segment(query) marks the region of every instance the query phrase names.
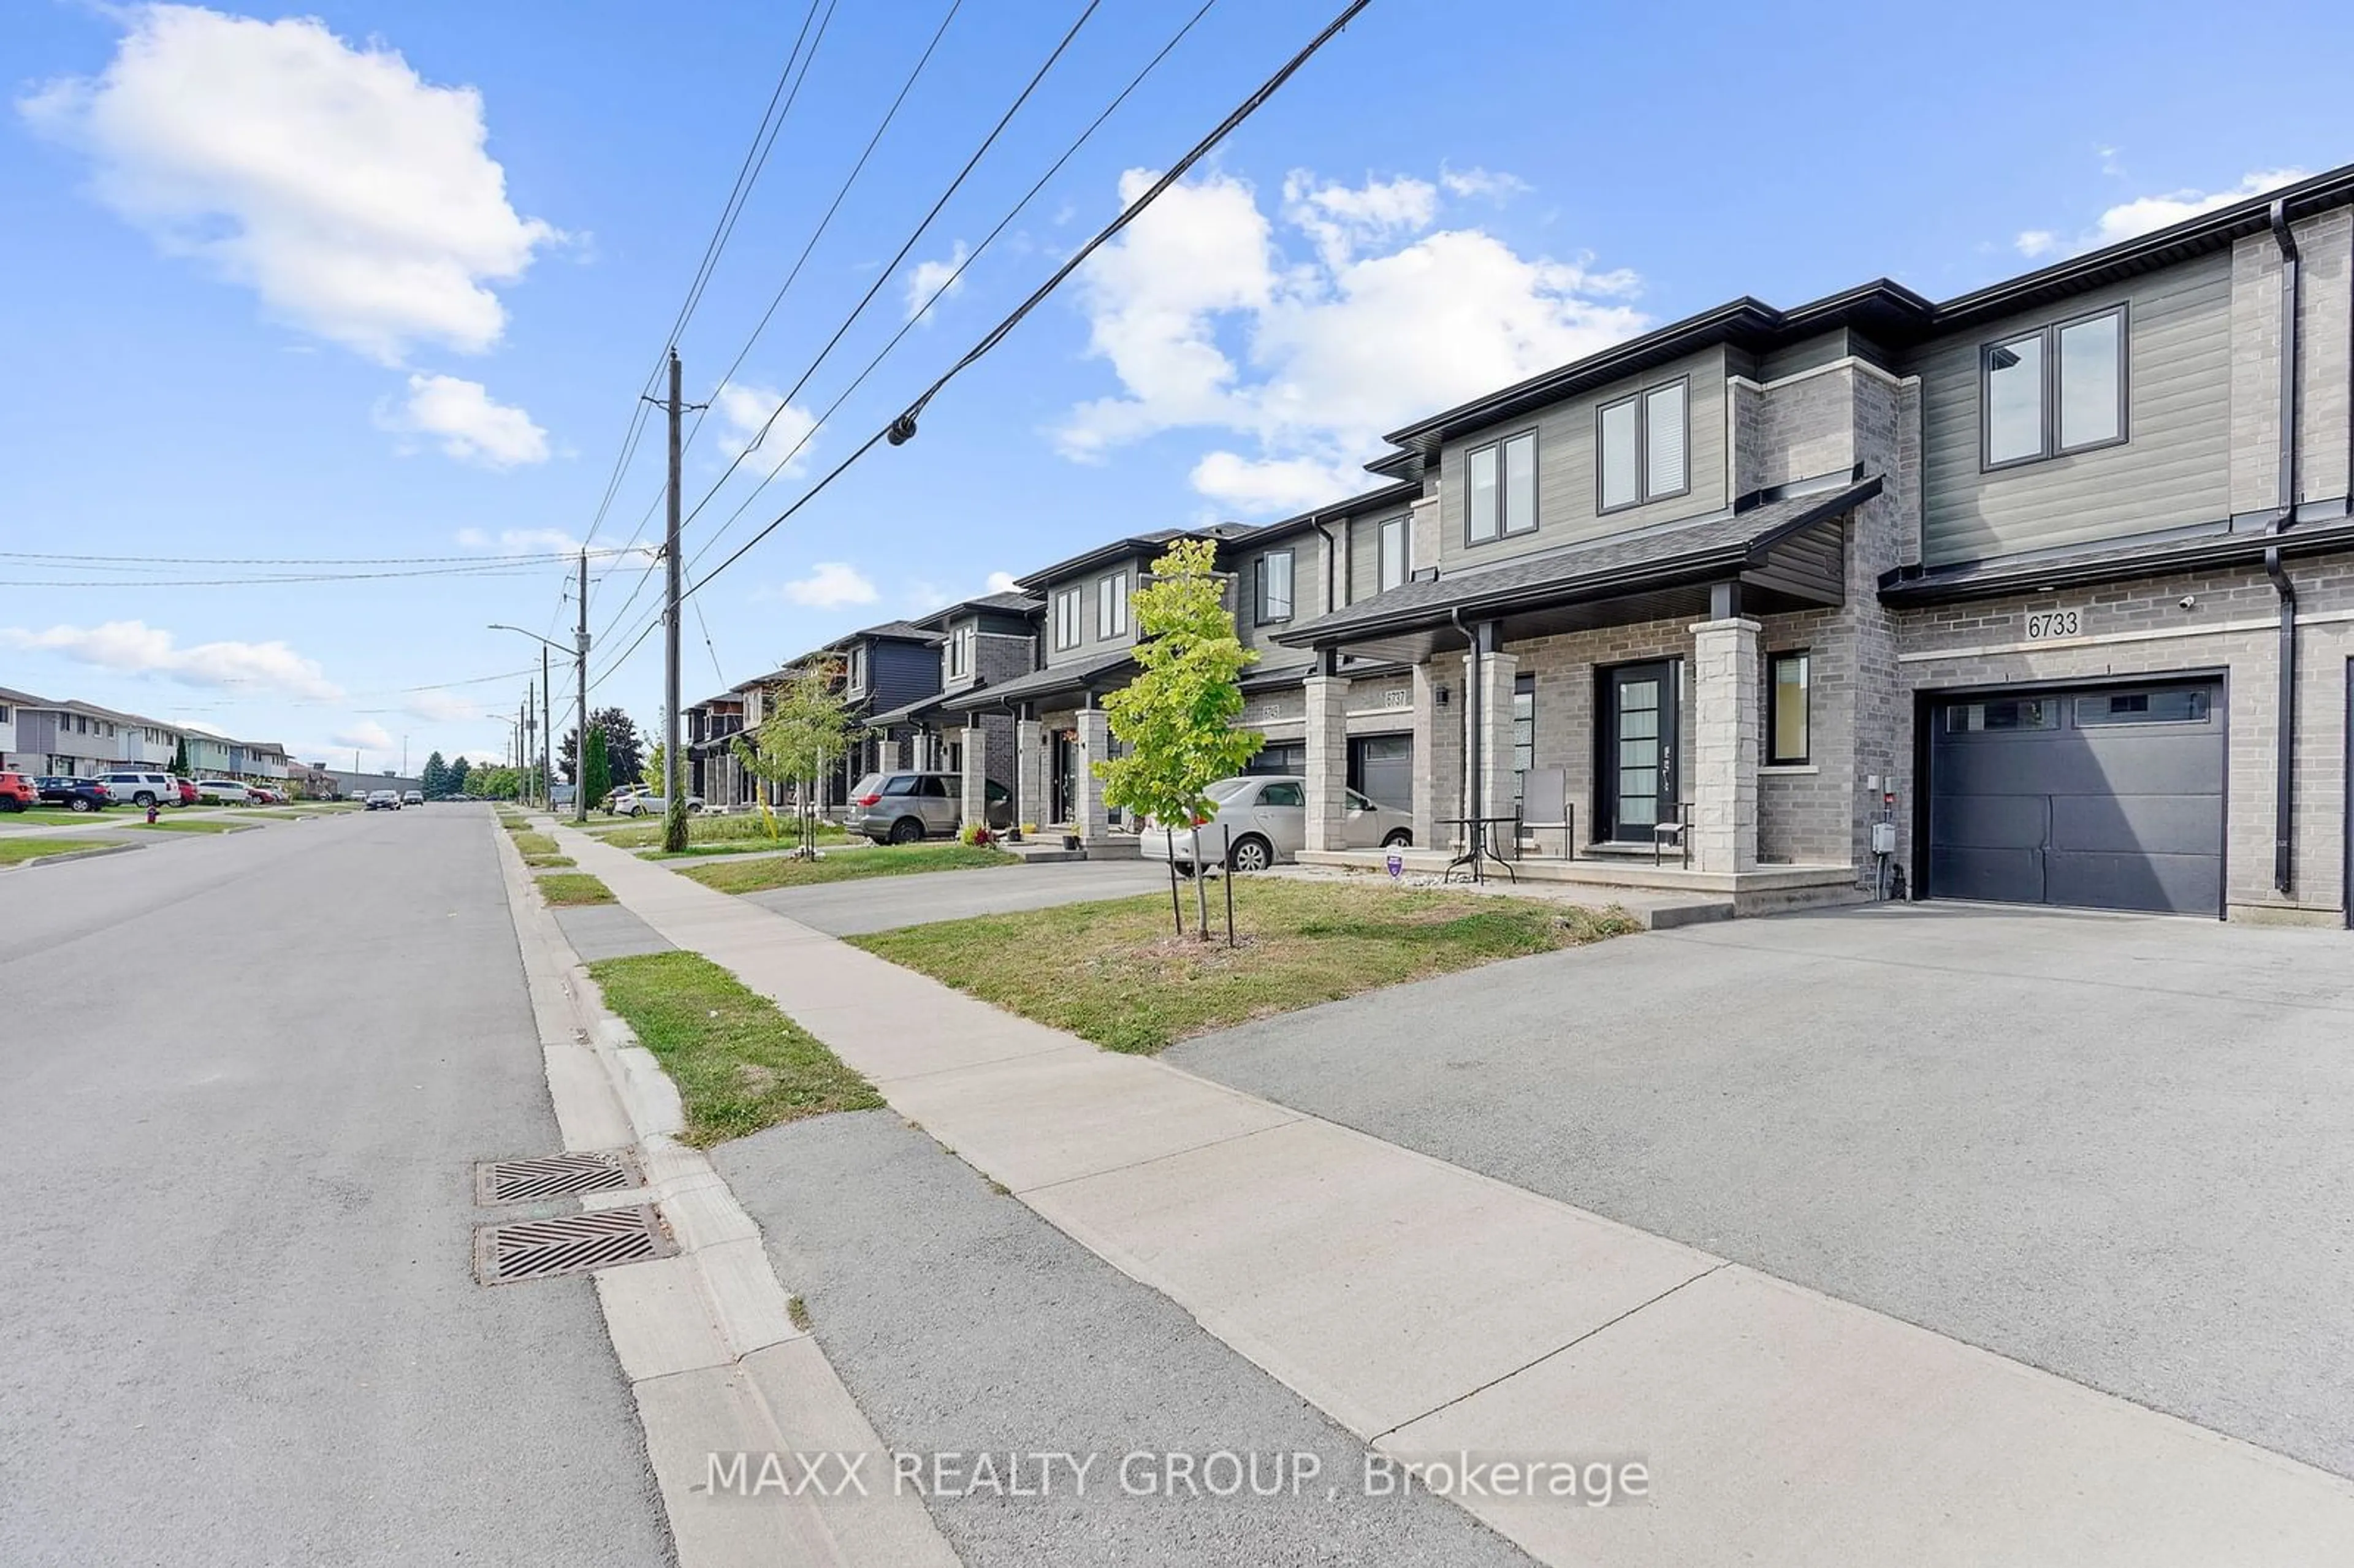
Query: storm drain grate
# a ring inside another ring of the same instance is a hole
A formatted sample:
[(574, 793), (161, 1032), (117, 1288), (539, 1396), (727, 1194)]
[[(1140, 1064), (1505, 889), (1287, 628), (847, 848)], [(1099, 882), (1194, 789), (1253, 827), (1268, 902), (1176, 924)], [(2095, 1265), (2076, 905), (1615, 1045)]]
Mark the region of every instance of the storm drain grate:
[(618, 1152), (592, 1151), (520, 1160), (480, 1162), (476, 1167), (476, 1202), (484, 1205), (511, 1203), (628, 1188), (640, 1184), (641, 1178), (628, 1156)]
[(677, 1251), (653, 1205), (637, 1205), (476, 1229), (477, 1276), (485, 1286), (514, 1283), (673, 1255)]

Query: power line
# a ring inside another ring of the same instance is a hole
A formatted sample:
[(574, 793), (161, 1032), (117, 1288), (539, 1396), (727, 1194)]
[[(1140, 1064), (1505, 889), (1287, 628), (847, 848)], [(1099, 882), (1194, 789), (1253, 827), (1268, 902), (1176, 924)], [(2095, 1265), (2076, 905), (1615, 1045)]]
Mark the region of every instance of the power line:
[(769, 432), (777, 420), (885, 286), (890, 282), (900, 265), (1098, 8), (1102, 0), (1089, 0), (1083, 11), (918, 224), (913, 229), (892, 260), (878, 270), (874, 281), (762, 426), (685, 516), (691, 522)]
[[(744, 154), (733, 185), (666, 339), (641, 388), (650, 390), (698, 302), (745, 202), (789, 110), (799, 87), (793, 74), (818, 9), (819, 0), (811, 0), (800, 30)], [(642, 437), (646, 416), (644, 403), (633, 401), (631, 420), (622, 449), (610, 473), (586, 539), (593, 543)]]
[(798, 456), (814, 435), (926, 316), (929, 310), (957, 286), (966, 270), (971, 267), (1133, 92), (1176, 48), (1217, 2), (1206, 0), (1073, 141), (870, 360), (811, 425), (811, 429), (763, 479), (748, 493), (689, 564), (698, 564), (766, 487)]
[(1076, 251), (1029, 297), (946, 371), (894, 420), (867, 439), (814, 486), (722, 562), (683, 591), (692, 596), (737, 562), (822, 491), (880, 440), (901, 446), (917, 433), (917, 418), (953, 378), (987, 354), (1102, 246), (1129, 227), (1156, 199), (1269, 100), (1306, 62), (1372, 2), (1353, 0), (1323, 30), (1238, 106), (1222, 122)]
[[(1172, 34), (1077, 135), (873, 357), (764, 478), (748, 492), (689, 563), (697, 565), (769, 484), (794, 461), (816, 433), (901, 343), (936, 302), (942, 299), (1119, 108), (1185, 38), (1216, 3), (1207, 0)], [(657, 613), (617, 658), (591, 681), (592, 687), (610, 676), (644, 641), (659, 620)], [(599, 641), (603, 641), (620, 622), (652, 573), (649, 567)]]
[[(323, 567), (450, 564), (526, 566), (578, 559), (578, 550), (500, 556), (466, 555), (373, 557), (187, 557), (112, 555), (90, 555), (0, 551), (0, 558), (74, 564), (90, 567), (110, 564), (232, 566), (285, 565)], [(624, 555), (624, 550), (610, 548), (588, 552), (594, 557)]]
[(175, 588), (292, 585), (372, 580), (454, 577), (484, 578), (535, 575), (544, 566), (502, 566), (487, 567), (443, 567), (405, 570), (297, 573), (217, 578), (111, 577), (86, 579), (0, 579), (0, 587), (84, 588)]

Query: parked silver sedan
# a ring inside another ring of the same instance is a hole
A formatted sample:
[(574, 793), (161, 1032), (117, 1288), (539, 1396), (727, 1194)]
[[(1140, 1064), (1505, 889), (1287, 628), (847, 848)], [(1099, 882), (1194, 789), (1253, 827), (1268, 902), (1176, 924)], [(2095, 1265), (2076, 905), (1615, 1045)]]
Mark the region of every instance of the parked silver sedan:
[[(1206, 858), (1215, 856), (1223, 843), (1227, 864), (1235, 871), (1262, 871), (1279, 860), (1293, 859), (1305, 845), (1307, 781), (1299, 776), (1243, 776), (1217, 781), (1205, 790), (1214, 808), (1200, 827), (1201, 853)], [(1351, 789), (1343, 791), (1342, 842), (1351, 850), (1412, 845), (1412, 814), (1376, 802)], [(1188, 826), (1171, 830), (1152, 821), (1140, 836), (1140, 853), (1144, 858), (1170, 861), (1190, 870), (1196, 853), (1194, 834)]]

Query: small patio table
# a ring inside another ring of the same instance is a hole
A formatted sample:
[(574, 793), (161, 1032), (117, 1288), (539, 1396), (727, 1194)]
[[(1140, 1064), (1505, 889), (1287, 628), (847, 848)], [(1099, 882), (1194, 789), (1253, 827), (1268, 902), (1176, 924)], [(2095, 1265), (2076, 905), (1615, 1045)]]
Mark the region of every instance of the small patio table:
[(1509, 878), (1516, 884), (1518, 874), (1508, 860), (1491, 847), (1489, 838), (1490, 829), (1499, 824), (1516, 824), (1519, 820), (1518, 813), (1495, 816), (1474, 816), (1435, 820), (1437, 826), (1460, 826), (1467, 830), (1468, 847), (1465, 853), (1452, 859), (1442, 871), (1442, 883), (1449, 881), (1455, 869), (1468, 866), (1470, 879), (1476, 883), (1484, 883), (1484, 861), (1492, 859), (1506, 871)]

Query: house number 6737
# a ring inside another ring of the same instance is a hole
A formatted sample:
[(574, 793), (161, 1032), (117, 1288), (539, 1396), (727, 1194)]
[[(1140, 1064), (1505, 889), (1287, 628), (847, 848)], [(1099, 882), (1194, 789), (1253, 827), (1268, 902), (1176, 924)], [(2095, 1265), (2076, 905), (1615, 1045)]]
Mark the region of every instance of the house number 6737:
[(2081, 610), (2068, 609), (2030, 613), (2026, 619), (2026, 636), (2031, 641), (2077, 636), (2081, 634)]

